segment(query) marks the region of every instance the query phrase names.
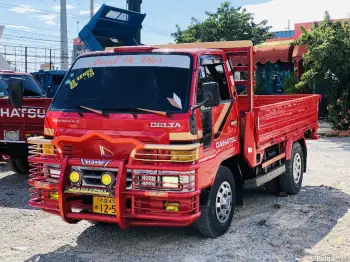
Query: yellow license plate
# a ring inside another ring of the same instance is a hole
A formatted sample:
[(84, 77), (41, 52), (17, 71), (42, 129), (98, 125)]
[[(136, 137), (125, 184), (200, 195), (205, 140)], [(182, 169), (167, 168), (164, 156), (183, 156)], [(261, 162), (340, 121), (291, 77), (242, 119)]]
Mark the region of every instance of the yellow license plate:
[(115, 198), (101, 197), (93, 196), (93, 212), (95, 213), (111, 215), (116, 215), (116, 207)]

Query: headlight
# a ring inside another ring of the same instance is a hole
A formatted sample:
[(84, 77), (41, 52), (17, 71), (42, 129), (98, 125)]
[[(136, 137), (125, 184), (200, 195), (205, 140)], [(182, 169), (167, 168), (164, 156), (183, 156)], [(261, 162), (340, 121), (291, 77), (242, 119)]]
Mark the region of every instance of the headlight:
[(108, 173), (103, 173), (101, 177), (101, 183), (106, 186), (110, 186), (113, 183), (114, 177), (112, 174)]
[(81, 177), (79, 172), (75, 171), (72, 171), (69, 176), (70, 181), (73, 183), (77, 183), (79, 182)]
[(179, 188), (179, 176), (162, 176), (162, 187), (167, 188)]
[(197, 158), (197, 150), (191, 150), (187, 151), (170, 151), (171, 159), (171, 161), (188, 162), (195, 161)]

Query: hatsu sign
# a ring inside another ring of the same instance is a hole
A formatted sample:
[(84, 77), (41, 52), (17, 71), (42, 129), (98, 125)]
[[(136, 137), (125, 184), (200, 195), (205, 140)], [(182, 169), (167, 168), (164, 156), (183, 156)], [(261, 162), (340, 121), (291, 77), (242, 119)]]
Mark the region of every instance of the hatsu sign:
[(0, 108), (0, 117), (15, 118), (22, 118), (26, 117), (31, 118), (44, 118), (46, 113), (46, 110), (43, 108)]
[(190, 66), (190, 57), (186, 55), (160, 54), (140, 54), (130, 55), (127, 54), (123, 55), (111, 55), (97, 56), (83, 57), (78, 59), (71, 70), (89, 68), (112, 67), (143, 67), (141, 66), (150, 67), (163, 67), (184, 68), (188, 69)]

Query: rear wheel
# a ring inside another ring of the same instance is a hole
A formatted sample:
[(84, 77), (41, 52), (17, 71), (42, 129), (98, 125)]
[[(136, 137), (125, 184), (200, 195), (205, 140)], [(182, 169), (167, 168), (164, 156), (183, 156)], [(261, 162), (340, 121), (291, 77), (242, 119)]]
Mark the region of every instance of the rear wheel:
[(16, 159), (9, 163), (9, 165), (12, 171), (16, 172), (18, 174), (28, 174), (29, 172), (29, 164), (27, 159), (25, 158), (21, 159)]
[(195, 222), (195, 226), (202, 236), (209, 238), (215, 238), (220, 236), (224, 234), (229, 228), (231, 224), (234, 212), (235, 205), (236, 201), (236, 196), (235, 183), (234, 178), (229, 168), (224, 166), (220, 166), (219, 170), (214, 183), (209, 194), (209, 197), (206, 205), (201, 208), (201, 215), (199, 219)]
[(303, 178), (304, 168), (304, 158), (303, 151), (301, 147), (300, 143), (296, 142), (297, 143), (294, 143), (292, 148), (291, 159), (287, 161), (286, 162), (286, 172), (280, 176), (280, 180), (279, 180), (281, 188), (281, 190), (291, 195), (295, 195), (298, 194), (301, 188)]

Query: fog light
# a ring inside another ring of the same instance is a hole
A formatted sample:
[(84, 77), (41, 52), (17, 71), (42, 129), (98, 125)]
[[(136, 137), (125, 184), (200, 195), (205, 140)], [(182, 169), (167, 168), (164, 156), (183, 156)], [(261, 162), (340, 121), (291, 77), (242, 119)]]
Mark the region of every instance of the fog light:
[(50, 199), (54, 200), (58, 200), (59, 196), (58, 192), (51, 192), (49, 196)]
[(109, 173), (103, 173), (101, 177), (101, 181), (103, 185), (108, 186), (110, 186), (112, 184), (113, 180), (113, 176)]
[(165, 210), (168, 211), (175, 212), (179, 212), (179, 206), (180, 206), (179, 202), (165, 202)]
[(76, 171), (72, 171), (69, 176), (70, 181), (73, 183), (78, 183), (80, 180), (80, 173)]

